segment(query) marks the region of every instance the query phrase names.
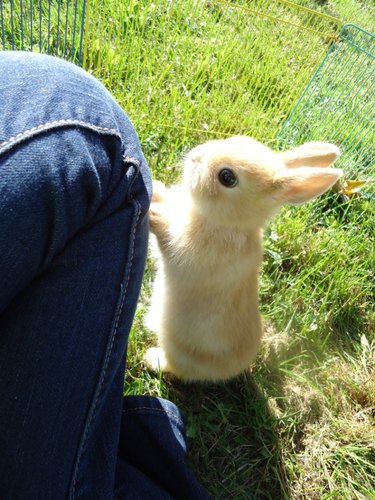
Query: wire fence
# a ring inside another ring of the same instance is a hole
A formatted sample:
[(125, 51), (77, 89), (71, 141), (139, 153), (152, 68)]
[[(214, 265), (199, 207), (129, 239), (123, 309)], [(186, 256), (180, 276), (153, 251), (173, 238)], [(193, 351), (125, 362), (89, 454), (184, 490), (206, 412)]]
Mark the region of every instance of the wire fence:
[(120, 102), (124, 104), (133, 121), (141, 133), (160, 135), (160, 129), (172, 129), (193, 142), (207, 138), (243, 133), (268, 142), (273, 141), (279, 128), (331, 43), (340, 26), (339, 20), (282, 0), (223, 1), (187, 0), (160, 0), (154, 3), (142, 1), (114, 2), (109, 9), (107, 0), (90, 0), (87, 13), (89, 29), (86, 35), (86, 49), (83, 58), (83, 64), (111, 88)]
[[(370, 180), (374, 175), (374, 36), (351, 24), (342, 27), (339, 20), (285, 0), (159, 0), (155, 3), (144, 0), (113, 1), (109, 0), (0, 0), (0, 48), (30, 50), (54, 54), (82, 65), (106, 84), (130, 116), (149, 152), (165, 151), (165, 145), (176, 152), (208, 138), (239, 134), (245, 134), (284, 148), (308, 140), (323, 139), (338, 143), (344, 151), (341, 161), (342, 166), (351, 177)], [(372, 193), (373, 184), (365, 190)]]
[(338, 29), (338, 20), (291, 3), (285, 0), (222, 1), (188, 0), (174, 0), (113, 2), (108, 0), (0, 0), (1, 49), (17, 49), (37, 51), (58, 55), (82, 65), (93, 73), (109, 87), (120, 101), (126, 101), (126, 108), (136, 125), (143, 129), (172, 128), (201, 137), (245, 133), (263, 140), (273, 141), (277, 131)]
[(327, 140), (340, 146), (343, 154), (338, 163), (344, 170), (347, 178), (366, 182), (363, 187), (363, 192), (371, 196), (375, 194), (374, 180), (375, 176), (375, 77), (375, 36), (353, 24), (346, 24), (342, 28), (296, 104), (278, 134), (278, 142), (281, 147), (287, 147), (311, 140)]
[(5, 50), (24, 50), (41, 52), (56, 55), (75, 62), (81, 64), (82, 60), (85, 23), (86, 0), (12, 0), (6, 1), (0, 0), (0, 49)]

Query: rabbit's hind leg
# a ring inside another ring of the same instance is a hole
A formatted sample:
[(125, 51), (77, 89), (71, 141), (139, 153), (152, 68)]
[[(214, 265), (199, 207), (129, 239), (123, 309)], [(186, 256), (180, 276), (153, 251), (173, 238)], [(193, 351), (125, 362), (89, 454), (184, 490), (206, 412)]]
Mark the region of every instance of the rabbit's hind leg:
[(168, 364), (163, 349), (159, 347), (152, 347), (147, 349), (144, 357), (147, 368), (155, 372), (161, 371), (164, 372), (170, 371), (168, 369)]

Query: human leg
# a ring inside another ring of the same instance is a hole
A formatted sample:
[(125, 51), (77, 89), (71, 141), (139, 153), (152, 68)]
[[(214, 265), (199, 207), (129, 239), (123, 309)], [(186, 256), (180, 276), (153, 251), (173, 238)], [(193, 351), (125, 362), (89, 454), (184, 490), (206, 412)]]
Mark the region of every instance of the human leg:
[(126, 342), (140, 287), (146, 251), (147, 233), (147, 212), (150, 194), (150, 178), (135, 132), (128, 119), (101, 85), (78, 68), (53, 58), (20, 53), (0, 53), (0, 260), (0, 429), (0, 498), (112, 498), (122, 403), (122, 390)]

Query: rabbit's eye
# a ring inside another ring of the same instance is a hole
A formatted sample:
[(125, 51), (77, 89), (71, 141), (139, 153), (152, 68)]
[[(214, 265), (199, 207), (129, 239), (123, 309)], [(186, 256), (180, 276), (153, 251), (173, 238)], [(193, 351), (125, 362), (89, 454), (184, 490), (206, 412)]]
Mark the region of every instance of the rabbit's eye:
[(232, 170), (228, 168), (224, 168), (219, 172), (218, 177), (221, 184), (226, 187), (230, 188), (235, 187), (238, 183), (238, 179), (236, 175)]

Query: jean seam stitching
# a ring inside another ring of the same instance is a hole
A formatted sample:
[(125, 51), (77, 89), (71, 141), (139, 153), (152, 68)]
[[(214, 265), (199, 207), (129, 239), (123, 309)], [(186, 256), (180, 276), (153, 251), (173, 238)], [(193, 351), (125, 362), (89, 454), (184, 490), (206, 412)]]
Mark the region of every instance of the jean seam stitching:
[(46, 122), (26, 130), (11, 137), (4, 142), (0, 142), (0, 152), (4, 152), (8, 147), (24, 139), (31, 137), (36, 133), (45, 131), (60, 126), (77, 126), (87, 128), (99, 132), (114, 134), (117, 136), (120, 136), (119, 132), (115, 129), (107, 127), (103, 127), (95, 125), (91, 123), (80, 120), (70, 119), (63, 119), (50, 122)]
[(105, 359), (95, 397), (89, 412), (88, 420), (86, 425), (75, 468), (73, 477), (71, 498), (74, 499), (76, 494), (75, 490), (80, 467), (91, 425), (92, 422), (96, 416), (97, 404), (100, 398), (106, 375), (115, 339), (117, 335), (118, 327), (127, 292), (134, 255), (134, 246), (135, 234), (141, 212), (141, 204), (132, 198), (131, 191), (132, 186), (139, 174), (139, 169), (138, 167), (136, 173), (129, 188), (128, 198), (131, 198), (136, 210), (136, 215), (133, 221), (131, 236), (131, 252), (128, 263), (127, 270), (127, 278), (122, 295), (120, 306), (117, 316), (114, 328), (113, 329), (111, 342)]

